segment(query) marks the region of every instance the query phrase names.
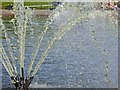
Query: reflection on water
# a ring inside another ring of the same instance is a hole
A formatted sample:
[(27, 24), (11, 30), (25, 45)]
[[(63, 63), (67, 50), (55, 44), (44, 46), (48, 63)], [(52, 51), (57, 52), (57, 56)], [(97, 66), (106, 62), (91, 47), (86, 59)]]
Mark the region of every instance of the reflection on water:
[[(56, 46), (52, 48), (37, 74), (36, 74), (35, 78), (32, 83), (31, 87), (90, 87), (98, 87), (96, 88), (103, 87), (117, 87), (118, 85), (118, 72), (118, 65), (117, 67), (118, 59), (118, 52), (117, 54), (118, 48), (117, 35), (118, 31), (117, 22), (116, 16), (112, 16), (116, 14), (117, 13), (113, 11), (96, 11), (89, 13), (88, 19), (80, 21), (80, 23), (74, 26), (70, 31), (66, 33), (62, 39), (58, 42)], [(31, 30), (27, 33), (26, 41), (27, 41), (26, 45), (25, 60), (25, 66), (26, 68), (29, 64), (28, 60), (29, 61), (31, 57), (32, 52), (35, 48), (32, 48), (35, 44), (36, 39), (41, 31), (45, 29), (44, 28), (43, 26), (47, 17), (38, 17), (34, 18), (35, 23), (33, 22), (32, 26), (31, 26), (27, 28)], [(12, 23), (8, 22), (9, 21), (4, 20), (4, 23), (9, 34), (9, 38), (13, 38), (15, 39), (11, 39), (12, 45), (11, 45), (14, 49), (18, 49), (17, 48), (14, 43), (14, 42), (18, 42), (13, 32), (13, 27)], [(3, 87), (13, 87), (10, 81), (10, 79), (4, 67), (3, 68)], [(48, 43), (49, 38), (52, 33), (52, 30), (49, 30), (47, 35), (43, 42), (42, 48), (39, 50), (38, 54), (41, 54), (41, 50), (42, 52), (46, 46), (45, 45), (47, 41)], [(6, 43), (3, 37), (3, 46), (7, 49)], [(17, 50), (15, 50), (14, 55), (15, 53), (16, 58), (18, 58), (18, 54)], [(40, 56), (39, 55), (35, 58), (39, 61)], [(38, 61), (35, 61), (35, 62), (34, 66), (37, 62)], [(104, 52), (106, 53), (108, 54), (104, 54)]]

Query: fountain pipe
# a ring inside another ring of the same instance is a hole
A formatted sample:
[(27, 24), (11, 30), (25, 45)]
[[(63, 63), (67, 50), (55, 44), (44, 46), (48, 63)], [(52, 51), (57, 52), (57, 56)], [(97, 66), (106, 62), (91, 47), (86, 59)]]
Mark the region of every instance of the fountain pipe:
[(24, 68), (21, 68), (22, 76), (23, 77), (19, 76), (15, 76), (17, 77), (13, 76), (11, 77), (11, 81), (12, 79), (14, 86), (15, 84), (16, 90), (28, 90), (29, 86), (31, 83), (34, 77), (31, 77), (27, 78), (29, 77), (24, 78)]
[(22, 78), (21, 78), (23, 82), (24, 80), (24, 70), (25, 69), (21, 68), (22, 74)]
[(34, 77), (27, 78), (27, 76), (25, 79), (17, 76), (17, 77), (12, 76), (11, 79), (11, 80), (15, 81), (13, 83), (16, 88), (16, 90), (28, 90), (29, 87)]

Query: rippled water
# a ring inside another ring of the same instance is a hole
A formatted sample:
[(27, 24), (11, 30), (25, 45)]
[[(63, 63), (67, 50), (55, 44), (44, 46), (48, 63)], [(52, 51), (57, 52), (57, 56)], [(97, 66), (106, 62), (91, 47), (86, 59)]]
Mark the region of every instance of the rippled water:
[[(112, 87), (117, 87), (118, 85), (118, 35), (117, 18), (116, 16), (117, 12), (111, 11), (97, 11), (96, 9), (96, 11), (89, 13), (89, 19), (80, 21), (80, 23), (74, 26), (71, 30), (67, 32), (61, 40), (50, 50), (49, 54), (42, 65), (35, 77), (31, 85), (31, 87), (44, 87), (42, 88), (49, 87), (87, 87), (91, 88)], [(39, 24), (32, 27), (34, 29), (35, 33), (34, 32), (33, 42), (29, 42), (30, 32), (27, 32), (27, 36), (26, 40), (27, 40), (26, 48), (28, 49), (25, 53), (26, 57), (25, 61), (25, 65), (28, 66), (29, 60), (31, 58), (30, 53), (32, 52), (33, 48), (31, 48), (36, 36), (37, 37), (39, 32), (43, 29), (44, 22), (47, 17), (35, 17), (35, 22), (39, 23)], [(10, 81), (10, 78), (5, 70), (4, 66), (3, 68), (3, 74), (2, 78), (3, 87), (13, 87), (13, 86)], [(7, 21), (4, 20), (4, 25), (8, 27), (7, 31), (9, 35), (13, 35), (12, 24)], [(39, 51), (38, 53), (41, 54), (41, 52), (40, 51), (45, 48), (43, 46)], [(5, 48), (6, 43), (4, 41), (4, 37), (3, 40), (3, 44)], [(107, 55), (105, 55), (103, 50), (107, 51)], [(43, 43), (46, 43), (47, 38), (46, 38)], [(40, 58), (41, 57), (37, 56), (36, 60)], [(47, 37), (49, 38), (49, 34)], [(106, 77), (107, 75), (107, 79), (106, 81)], [(96, 13), (97, 15), (94, 14)]]

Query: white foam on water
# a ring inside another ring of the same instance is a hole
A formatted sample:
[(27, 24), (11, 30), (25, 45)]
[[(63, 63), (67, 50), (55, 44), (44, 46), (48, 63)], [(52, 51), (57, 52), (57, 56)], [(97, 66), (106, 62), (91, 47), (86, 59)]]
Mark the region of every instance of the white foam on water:
[(55, 88), (55, 86), (51, 86), (46, 84), (42, 84), (42, 85), (37, 82), (30, 84), (30, 88)]

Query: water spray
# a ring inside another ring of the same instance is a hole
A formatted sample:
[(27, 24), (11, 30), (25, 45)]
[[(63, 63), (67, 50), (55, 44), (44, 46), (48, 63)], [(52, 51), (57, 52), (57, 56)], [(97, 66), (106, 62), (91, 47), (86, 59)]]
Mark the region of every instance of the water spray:
[[(27, 69), (29, 70), (25, 72), (26, 69), (24, 65), (25, 61), (25, 52), (26, 48), (25, 45), (27, 40), (26, 39), (27, 26), (29, 21), (29, 17), (27, 17), (32, 15), (33, 14), (28, 15), (29, 13), (28, 8), (29, 7), (25, 8), (23, 0), (21, 0), (18, 2), (17, 2), (18, 0), (15, 0), (14, 3), (14, 18), (13, 25), (15, 25), (14, 33), (15, 33), (19, 42), (18, 47), (19, 47), (18, 52), (19, 50), (19, 54), (18, 63), (19, 64), (18, 68), (15, 60), (14, 55), (12, 52), (12, 48), (10, 47), (9, 46), (10, 56), (8, 56), (4, 47), (2, 45), (0, 48), (0, 53), (2, 56), (2, 62), (7, 71), (11, 78), (12, 83), (13, 83), (16, 88), (16, 90), (28, 90), (29, 87), (35, 75), (38, 71), (41, 65), (44, 61), (48, 54), (50, 49), (52, 48), (54, 44), (62, 38), (67, 31), (68, 31), (81, 21), (86, 19), (86, 20), (88, 19), (88, 15), (89, 9), (86, 9), (87, 12), (84, 11), (86, 7), (83, 6), (79, 4), (69, 4), (65, 3), (57, 7), (49, 17), (48, 15), (48, 19), (46, 21), (44, 26), (42, 27), (45, 27), (42, 32), (38, 36), (36, 42), (34, 46), (34, 51), (32, 52), (30, 62)], [(35, 63), (35, 60), (37, 56), (39, 50), (42, 45), (42, 43), (46, 33), (52, 24), (56, 24), (56, 22), (53, 20), (60, 20), (55, 18), (60, 18), (59, 15), (62, 17), (63, 12), (66, 10), (66, 12), (70, 10), (68, 9), (75, 11), (71, 13), (66, 15), (66, 16), (70, 18), (66, 18), (66, 20), (64, 20), (62, 24), (57, 23), (58, 24), (57, 29), (53, 27), (53, 29), (56, 31), (52, 34), (54, 35), (50, 37), (51, 40), (47, 43), (46, 47), (42, 52), (41, 56), (37, 63)], [(90, 31), (94, 40), (96, 46), (99, 46), (98, 49), (103, 49), (96, 43), (95, 31), (92, 30), (93, 24)], [(7, 42), (11, 43), (8, 36), (7, 37), (8, 32), (3, 30), (5, 34), (6, 40)], [(12, 57), (12, 59), (9, 59), (9, 57)], [(108, 66), (109, 65), (105, 66), (108, 67)], [(16, 70), (20, 69), (19, 70), (19, 71)], [(35, 66), (33, 65), (36, 64)], [(78, 6), (80, 5), (80, 7)], [(13, 63), (12, 61), (13, 59)], [(75, 16), (76, 15), (78, 16)]]

